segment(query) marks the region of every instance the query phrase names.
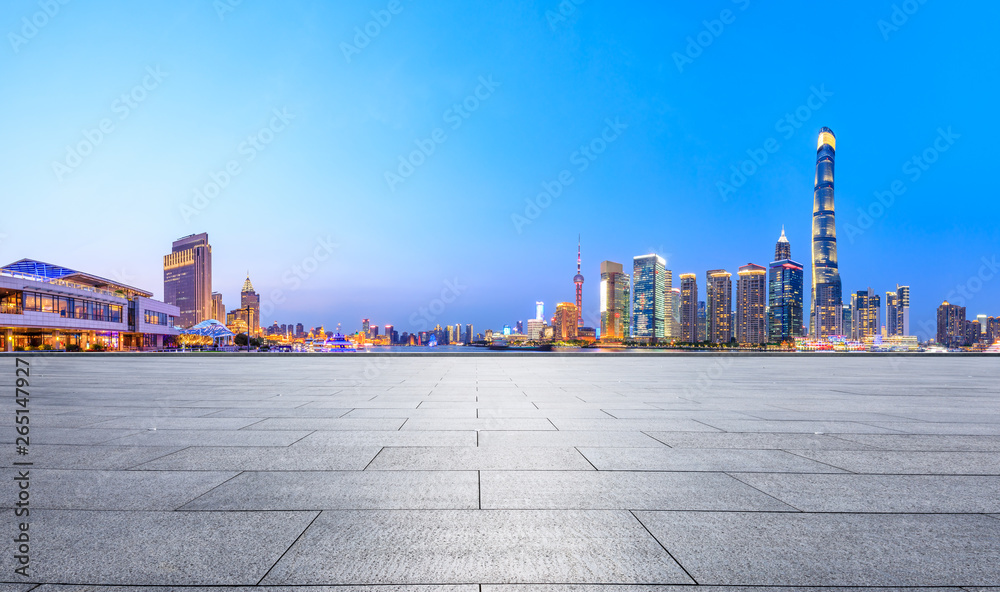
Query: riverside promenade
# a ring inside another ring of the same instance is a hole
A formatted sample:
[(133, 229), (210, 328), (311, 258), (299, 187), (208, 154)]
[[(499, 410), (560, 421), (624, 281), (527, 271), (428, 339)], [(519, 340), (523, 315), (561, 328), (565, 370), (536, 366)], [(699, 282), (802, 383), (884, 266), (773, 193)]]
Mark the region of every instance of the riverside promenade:
[[(355, 592), (596, 592), (793, 587), (923, 587), (977, 590), (1000, 583), (1000, 358), (952, 356), (533, 355), (284, 356), (276, 355), (28, 355), (29, 453), (16, 454), (14, 386), (7, 387), (0, 438), (4, 451), (0, 592), (205, 589)], [(18, 524), (29, 523), (28, 578), (18, 574)], [(30, 483), (30, 517), (15, 516), (21, 483)], [(5, 385), (15, 384), (15, 357), (0, 356)], [(14, 462), (32, 462), (24, 480)]]

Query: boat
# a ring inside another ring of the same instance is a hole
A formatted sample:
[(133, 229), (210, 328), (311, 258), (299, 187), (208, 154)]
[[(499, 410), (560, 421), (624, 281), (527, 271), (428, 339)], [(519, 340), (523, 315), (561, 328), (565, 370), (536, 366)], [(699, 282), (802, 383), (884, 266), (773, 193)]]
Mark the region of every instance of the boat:
[(488, 349), (493, 350), (508, 350), (510, 347), (508, 343), (505, 339), (499, 338), (494, 338), (488, 346)]
[(341, 333), (337, 332), (331, 339), (329, 339), (324, 343), (325, 351), (332, 352), (356, 352), (357, 350), (355, 344), (348, 340)]

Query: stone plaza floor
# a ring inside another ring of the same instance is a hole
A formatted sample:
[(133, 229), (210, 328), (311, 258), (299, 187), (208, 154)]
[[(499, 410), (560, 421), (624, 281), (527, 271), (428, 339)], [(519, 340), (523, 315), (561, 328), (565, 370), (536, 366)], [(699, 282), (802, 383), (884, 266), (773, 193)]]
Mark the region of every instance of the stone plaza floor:
[[(29, 455), (15, 455), (14, 388), (8, 386), (1, 439), (5, 450), (1, 592), (95, 590), (110, 586), (285, 590), (507, 592), (621, 592), (742, 587), (964, 587), (973, 591), (1000, 584), (1000, 357), (890, 356), (535, 355), (279, 356), (31, 355)], [(30, 461), (30, 518), (15, 518), (19, 483), (12, 463)], [(30, 520), (30, 578), (15, 575), (17, 524)], [(15, 383), (14, 357), (1, 356), (5, 385)]]

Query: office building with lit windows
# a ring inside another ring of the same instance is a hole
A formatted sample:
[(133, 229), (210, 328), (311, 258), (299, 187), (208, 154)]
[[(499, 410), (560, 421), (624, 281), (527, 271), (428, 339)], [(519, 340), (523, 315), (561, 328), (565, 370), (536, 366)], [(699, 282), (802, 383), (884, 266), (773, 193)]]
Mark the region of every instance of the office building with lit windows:
[(860, 341), (871, 338), (880, 334), (881, 320), (881, 306), (880, 297), (869, 287), (866, 291), (859, 291), (851, 295), (851, 335), (853, 339)]
[(803, 309), (804, 272), (802, 264), (792, 260), (790, 244), (783, 229), (775, 249), (775, 260), (770, 263), (768, 271), (768, 317), (767, 321), (768, 340), (774, 342), (786, 342), (802, 335), (804, 326)]
[(736, 324), (736, 338), (738, 343), (742, 345), (759, 345), (767, 342), (767, 268), (752, 263), (739, 268), (737, 281)]
[(181, 310), (176, 306), (154, 300), (151, 292), (91, 274), (29, 259), (23, 259), (0, 269), (0, 336), (3, 342), (0, 351), (88, 349), (125, 350), (151, 350), (174, 346), (179, 330), (173, 326)]
[(910, 288), (907, 286), (901, 286), (897, 285), (896, 291), (886, 292), (886, 332), (887, 336), (904, 336), (909, 335), (909, 320)]
[(688, 343), (694, 343), (699, 341), (698, 289), (697, 285), (696, 274), (686, 273), (679, 276), (681, 284), (680, 291), (680, 318), (681, 332), (680, 341)]
[(609, 340), (620, 341), (628, 338), (630, 333), (630, 309), (631, 277), (625, 272), (622, 264), (609, 261), (603, 261), (600, 266), (601, 277), (600, 282), (600, 316), (601, 320), (600, 335), (602, 340)]
[(179, 307), (181, 312), (176, 321), (179, 327), (188, 328), (212, 317), (212, 252), (207, 233), (202, 233), (185, 237), (174, 242), (171, 253), (164, 257), (164, 302)]
[(575, 303), (566, 302), (557, 304), (556, 311), (552, 321), (552, 327), (554, 330), (554, 334), (553, 338), (558, 341), (569, 341), (577, 339), (577, 309)]
[(843, 295), (837, 255), (834, 194), (834, 165), (836, 149), (836, 137), (829, 128), (823, 127), (818, 138), (812, 227), (812, 308), (810, 336), (818, 339), (845, 334), (842, 317)]
[(706, 313), (707, 329), (706, 337), (709, 342), (720, 344), (730, 342), (732, 337), (732, 288), (731, 273), (719, 269), (706, 272), (707, 309)]
[(633, 336), (637, 340), (649, 342), (664, 338), (665, 306), (665, 259), (655, 254), (633, 257), (633, 312), (632, 316)]
[(937, 325), (936, 340), (938, 344), (947, 347), (961, 347), (967, 344), (966, 333), (966, 308), (945, 301), (937, 308)]

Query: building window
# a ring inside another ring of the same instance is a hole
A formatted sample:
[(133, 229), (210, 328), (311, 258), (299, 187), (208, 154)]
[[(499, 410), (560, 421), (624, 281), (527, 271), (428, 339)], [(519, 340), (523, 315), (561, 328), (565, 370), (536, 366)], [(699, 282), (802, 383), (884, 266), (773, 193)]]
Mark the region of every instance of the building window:
[(167, 314), (154, 311), (144, 310), (144, 319), (146, 324), (165, 326), (172, 326), (172, 322), (173, 318), (168, 316)]

